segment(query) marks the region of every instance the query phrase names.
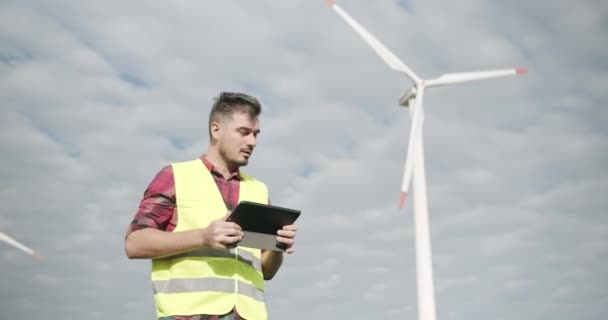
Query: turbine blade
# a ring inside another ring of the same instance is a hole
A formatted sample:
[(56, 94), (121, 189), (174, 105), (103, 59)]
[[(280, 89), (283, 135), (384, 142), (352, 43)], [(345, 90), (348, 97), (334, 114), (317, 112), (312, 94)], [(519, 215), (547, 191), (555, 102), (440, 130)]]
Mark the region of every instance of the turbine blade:
[(381, 43), (362, 26), (332, 0), (327, 0), (325, 1), (360, 35), (375, 51), (387, 64), (390, 68), (403, 73), (415, 83), (418, 83), (422, 80), (408, 67), (388, 49)]
[(527, 73), (527, 69), (523, 68), (517, 68), (513, 69), (492, 70), (472, 72), (455, 73), (451, 73), (445, 74), (435, 79), (427, 81), (425, 83), (427, 87), (434, 86), (444, 85), (474, 81), (500, 77), (516, 75), (523, 74)]
[(0, 232), (0, 240), (9, 244), (10, 245), (14, 246), (14, 247), (23, 251), (37, 258), (42, 259), (42, 256), (38, 253), (30, 248), (20, 243), (9, 236), (2, 232)]
[(418, 88), (415, 100), (412, 116), (410, 133), (407, 154), (402, 182), (400, 205), (400, 209), (402, 209), (406, 200), (413, 174), (414, 166), (414, 151), (416, 150), (416, 146), (420, 141), (424, 119), (424, 114), (422, 109), (424, 90), (424, 85)]

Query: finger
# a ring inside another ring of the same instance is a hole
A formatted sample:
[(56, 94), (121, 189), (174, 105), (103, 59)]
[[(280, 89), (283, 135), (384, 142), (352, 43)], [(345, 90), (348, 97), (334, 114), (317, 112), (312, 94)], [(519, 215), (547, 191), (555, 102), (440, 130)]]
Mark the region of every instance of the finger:
[(242, 238), (243, 234), (241, 231), (233, 229), (226, 229), (222, 231), (221, 235), (225, 237), (238, 237)]
[(277, 233), (280, 236), (288, 238), (294, 238), (295, 236), (295, 231), (283, 230), (278, 230)]
[(229, 222), (223, 221), (219, 223), (218, 222), (218, 226), (222, 229), (235, 229), (240, 231), (241, 229), (241, 227), (237, 224), (233, 222)]
[(289, 225), (283, 226), (282, 230), (297, 231), (298, 228), (297, 225), (293, 224), (295, 225)]
[(294, 240), (280, 237), (277, 237), (277, 242), (279, 243), (279, 247), (285, 252), (289, 254), (293, 253), (294, 251), (294, 247), (293, 249), (294, 244)]
[(288, 247), (293, 245), (295, 242), (296, 241), (292, 238), (288, 238), (280, 236), (279, 235), (276, 239), (277, 242), (283, 244), (287, 245)]
[(241, 240), (242, 240), (242, 236), (240, 235), (234, 236), (230, 236), (226, 235), (221, 238), (220, 243), (227, 245), (235, 244)]
[(243, 233), (241, 229), (230, 226), (230, 227), (221, 228), (220, 233), (226, 236), (237, 236), (242, 237), (243, 235)]

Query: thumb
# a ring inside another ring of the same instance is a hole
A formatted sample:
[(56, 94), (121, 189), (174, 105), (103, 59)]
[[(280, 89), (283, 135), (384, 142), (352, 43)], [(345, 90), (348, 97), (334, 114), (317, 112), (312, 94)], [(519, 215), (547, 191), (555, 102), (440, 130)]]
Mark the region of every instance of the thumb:
[(222, 220), (227, 221), (229, 217), (232, 212), (233, 211), (227, 211), (223, 218), (222, 219)]

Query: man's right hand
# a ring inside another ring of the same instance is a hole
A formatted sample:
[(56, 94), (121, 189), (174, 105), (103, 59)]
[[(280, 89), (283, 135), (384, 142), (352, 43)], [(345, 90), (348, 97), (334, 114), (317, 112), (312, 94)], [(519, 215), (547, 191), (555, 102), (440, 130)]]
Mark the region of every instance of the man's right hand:
[(219, 219), (212, 221), (206, 228), (202, 229), (202, 238), (204, 246), (216, 249), (230, 249), (235, 247), (237, 242), (241, 240), (243, 236), (243, 233), (240, 226), (233, 222), (226, 221), (231, 212), (227, 212), (225, 216)]

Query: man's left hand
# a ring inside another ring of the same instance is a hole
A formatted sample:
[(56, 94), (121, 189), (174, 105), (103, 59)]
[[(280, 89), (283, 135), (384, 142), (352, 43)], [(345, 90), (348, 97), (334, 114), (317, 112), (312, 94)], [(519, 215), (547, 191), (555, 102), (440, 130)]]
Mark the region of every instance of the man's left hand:
[(294, 252), (294, 248), (293, 247), (295, 242), (294, 238), (297, 230), (297, 225), (287, 225), (277, 232), (278, 236), (277, 238), (277, 242), (283, 244), (284, 246), (284, 251), (289, 254), (293, 253)]

